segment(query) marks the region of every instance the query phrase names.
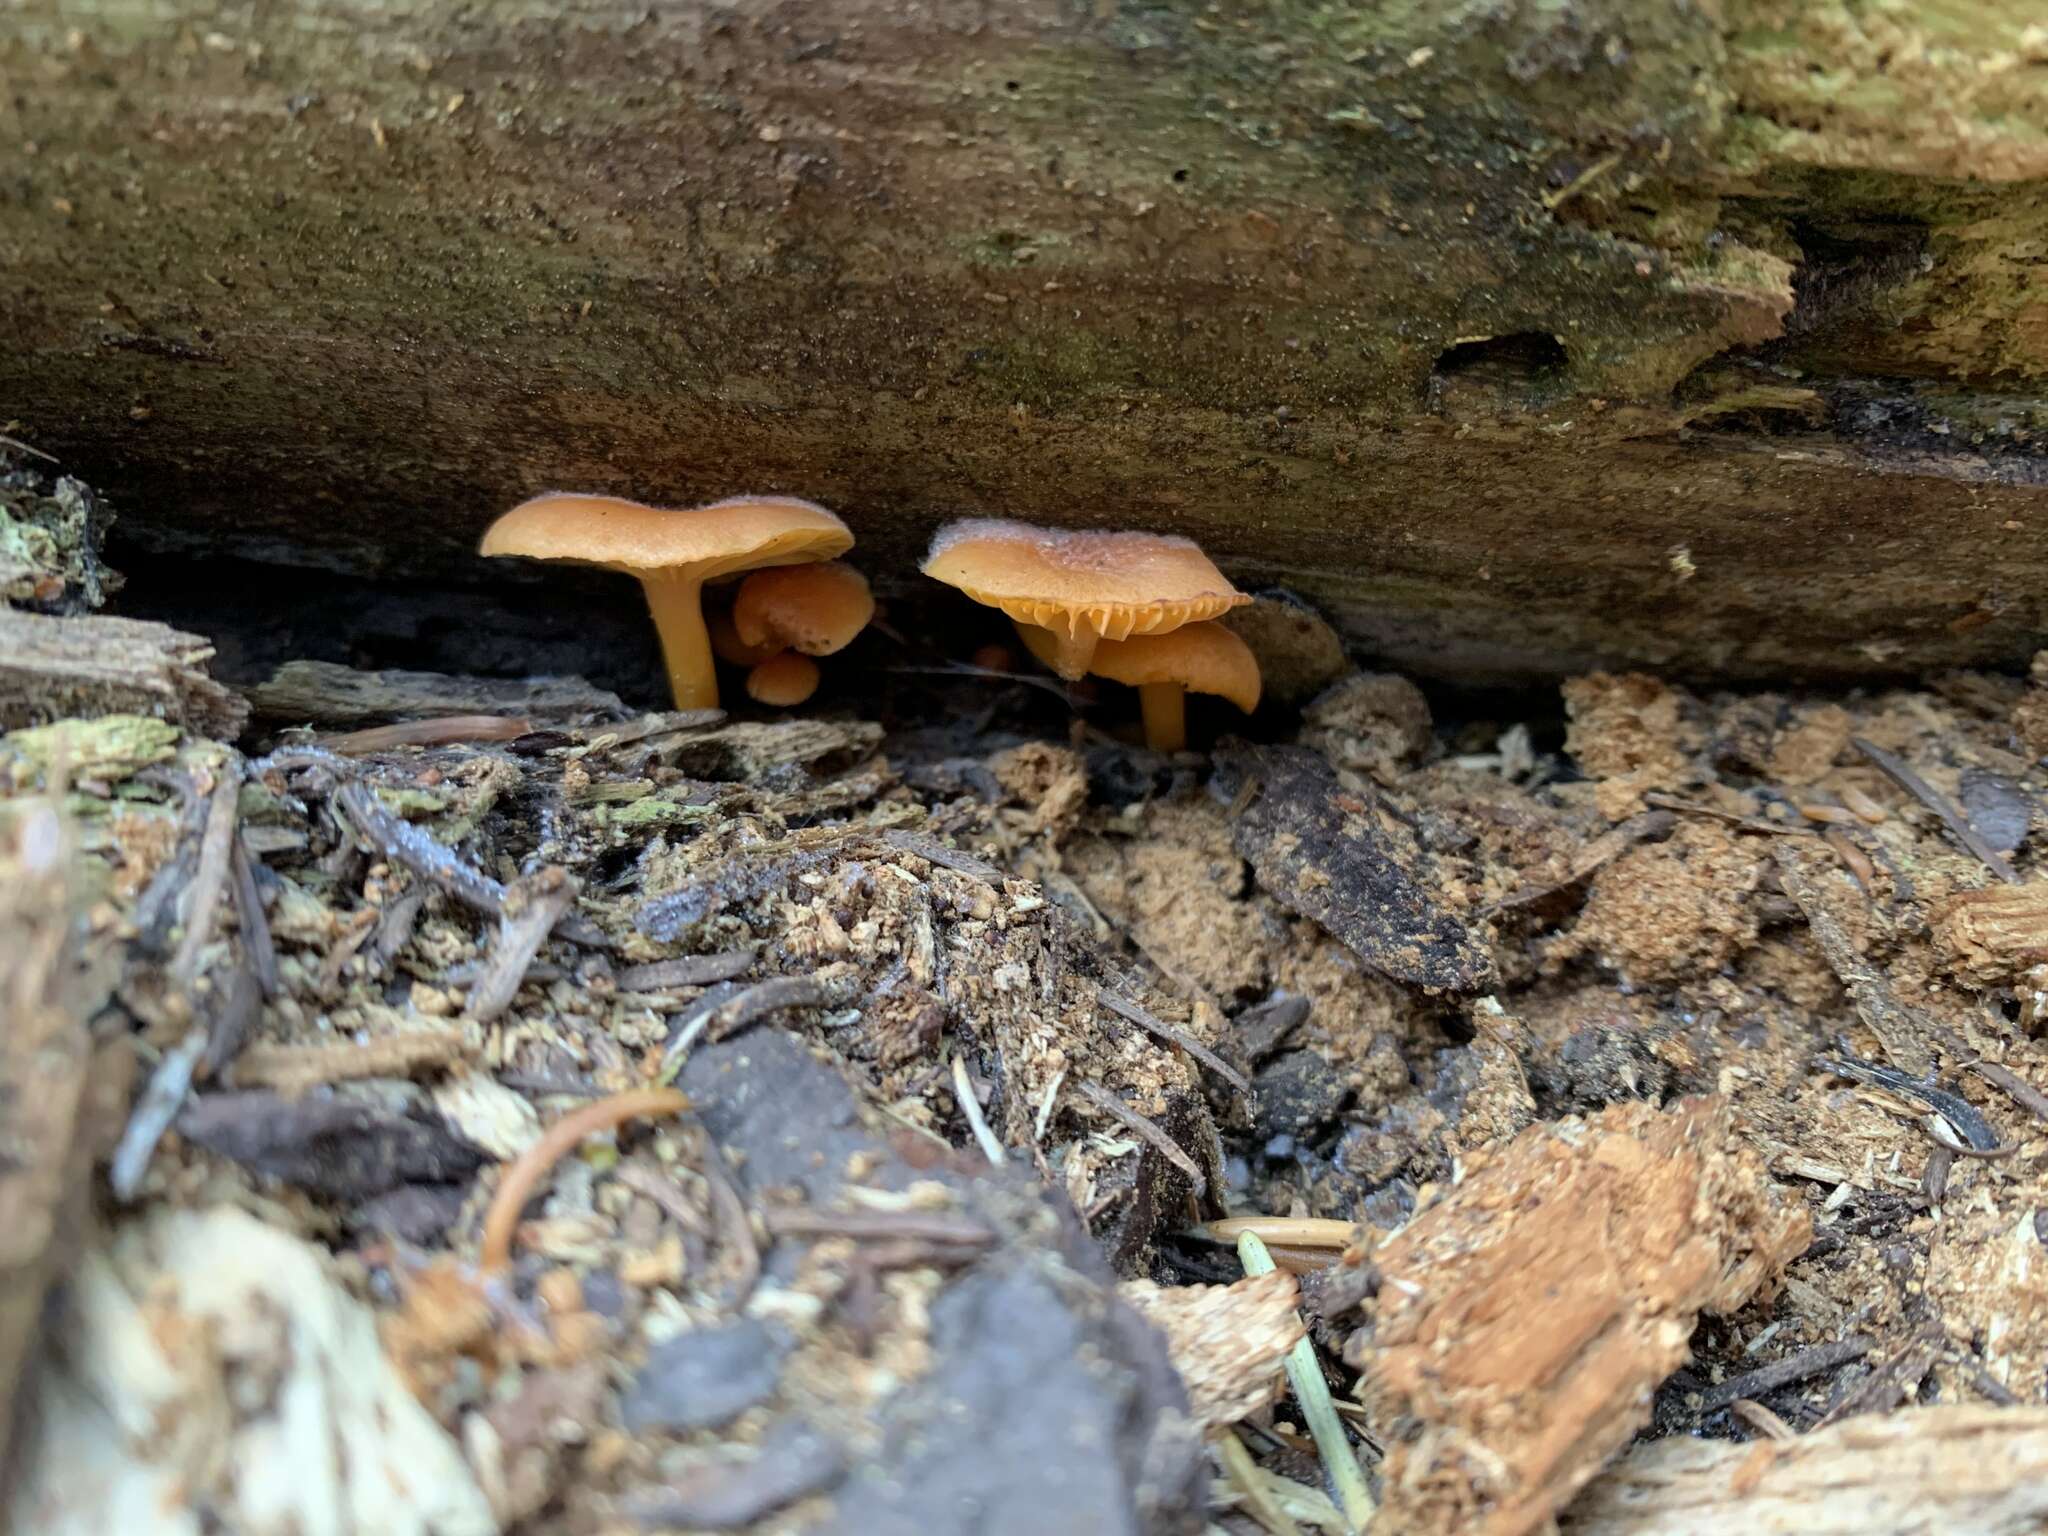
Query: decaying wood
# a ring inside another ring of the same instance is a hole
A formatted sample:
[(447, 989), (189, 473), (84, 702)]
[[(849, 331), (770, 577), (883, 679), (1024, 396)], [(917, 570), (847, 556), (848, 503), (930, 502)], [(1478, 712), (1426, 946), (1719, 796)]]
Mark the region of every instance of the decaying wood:
[(1972, 986), (1983, 987), (2007, 984), (2032, 967), (2048, 959), (2048, 883), (2032, 882), (1955, 893), (1936, 905), (1930, 915), (1931, 929), (1952, 974)]
[(497, 934), (483, 975), (469, 991), (468, 1017), (480, 1023), (494, 1019), (510, 1005), (542, 943), (573, 904), (580, 885), (561, 868), (548, 867), (515, 882), (507, 888)]
[(1282, 1269), (1229, 1284), (1164, 1287), (1140, 1279), (1119, 1286), (1119, 1293), (1165, 1334), (1174, 1364), (1188, 1390), (1194, 1414), (1205, 1430), (1238, 1422), (1276, 1399), (1283, 1382), (1283, 1357), (1303, 1335), (1296, 1278)]
[(210, 678), (205, 668), (214, 651), (208, 640), (154, 622), (98, 616), (55, 618), (0, 607), (0, 728), (17, 728), (74, 716), (136, 714), (161, 718), (203, 734), (233, 740), (247, 720), (249, 707), (237, 694)]
[(1440, 904), (1423, 880), (1427, 856), (1413, 851), (1405, 859), (1375, 822), (1371, 809), (1344, 792), (1327, 761), (1300, 747), (1258, 747), (1218, 754), (1219, 784), (1249, 801), (1231, 827), (1237, 850), (1253, 866), (1261, 886), (1284, 905), (1317, 922), (1370, 965), (1397, 980), (1428, 987), (1471, 992), (1491, 976), (1491, 958), (1485, 946), (1459, 915)]
[(1674, 1437), (1634, 1447), (1587, 1487), (1560, 1521), (1566, 1536), (1721, 1536), (1738, 1530), (1748, 1536), (1869, 1536), (1883, 1532), (1927, 1532), (1955, 1536), (2031, 1536), (2048, 1523), (2048, 1408), (1940, 1405), (1883, 1416), (1863, 1416), (1790, 1441), (1743, 1444)]
[(54, 807), (30, 804), (10, 828), (0, 823), (0, 1122), (5, 1128), (5, 1157), (0, 1159), (0, 1487), (5, 1485), (16, 1384), (40, 1331), (46, 1289), (62, 1269), (81, 1235), (90, 1191), (90, 1161), (100, 1130), (80, 1115), (95, 1064), (86, 1021), (92, 1002), (75, 947), (74, 904), (69, 882), (70, 836)]
[(1931, 1067), (1929, 1042), (1936, 1030), (1926, 1016), (1904, 1004), (1879, 969), (1857, 952), (1822, 883), (1825, 878), (1789, 844), (1778, 845), (1777, 862), (1783, 886), (1807, 918), (1815, 940), (1853, 1002), (1861, 1020), (1873, 1031), (1898, 1069), (1918, 1076)]
[(1686, 1359), (1688, 1340), (1700, 1312), (1727, 1313), (1743, 1303), (1805, 1247), (1812, 1229), (1807, 1213), (1775, 1197), (1759, 1157), (1733, 1140), (1724, 1101), (1688, 1100), (1666, 1113), (1642, 1103), (1619, 1104), (1593, 1117), (1533, 1125), (1503, 1147), (1473, 1155), (1462, 1178), (1371, 1254), (1382, 1283), (1346, 1356), (1364, 1369), (1363, 1394), (1378, 1423), (1405, 1427), (1388, 1445), (1382, 1475), (1384, 1519), (1401, 1532), (1515, 1536), (1539, 1530), (1648, 1419), (1652, 1389)]
[(465, 715), (512, 716), (557, 720), (592, 714), (626, 713), (618, 697), (576, 678), (496, 679), (402, 670), (365, 671), (325, 662), (295, 659), (280, 666), (267, 681), (247, 689), (248, 702), (261, 717), (281, 722), (337, 728)]

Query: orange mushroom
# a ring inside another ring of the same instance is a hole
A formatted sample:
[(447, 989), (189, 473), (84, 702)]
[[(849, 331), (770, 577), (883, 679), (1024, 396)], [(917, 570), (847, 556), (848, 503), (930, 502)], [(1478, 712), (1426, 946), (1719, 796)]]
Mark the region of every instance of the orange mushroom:
[(758, 702), (776, 708), (792, 708), (806, 702), (815, 692), (821, 681), (820, 669), (810, 658), (792, 651), (783, 651), (754, 667), (747, 677), (745, 691)]
[(710, 646), (718, 660), (737, 667), (752, 668), (778, 654), (781, 647), (775, 644), (752, 646), (740, 639), (729, 611), (716, 609), (705, 616)]
[(611, 497), (551, 492), (523, 503), (498, 519), (486, 533), (479, 548), (484, 556), (516, 556), (598, 566), (632, 573), (641, 580), (660, 637), (677, 708), (715, 707), (718, 685), (700, 598), (704, 582), (770, 565), (789, 565), (834, 559), (852, 546), (854, 538), (842, 521), (825, 509), (793, 498), (744, 497), (687, 510), (655, 508)]
[(1101, 641), (1164, 633), (1193, 622), (1212, 619), (1251, 599), (1235, 589), (1193, 541), (1175, 536), (1133, 532), (1054, 530), (1008, 521), (971, 519), (952, 524), (937, 533), (923, 569), (925, 574), (1050, 635), (1053, 649), (1047, 664), (1070, 682), (1090, 670), (1090, 659)]
[[(1207, 621), (1187, 624), (1168, 633), (1099, 642), (1088, 670), (1094, 674), (1138, 689), (1148, 747), (1161, 752), (1179, 751), (1186, 746), (1185, 693), (1192, 691), (1221, 696), (1248, 714), (1257, 708), (1263, 687), (1257, 660), (1247, 645), (1225, 625)], [(1056, 638), (1036, 626), (1018, 624), (1019, 636), (1039, 659), (1050, 667), (1057, 652)]]
[(855, 569), (837, 560), (818, 564), (783, 566), (757, 571), (741, 583), (731, 612), (734, 632), (741, 645), (785, 647), (812, 656), (832, 655), (850, 643), (873, 617), (875, 606), (867, 580)]

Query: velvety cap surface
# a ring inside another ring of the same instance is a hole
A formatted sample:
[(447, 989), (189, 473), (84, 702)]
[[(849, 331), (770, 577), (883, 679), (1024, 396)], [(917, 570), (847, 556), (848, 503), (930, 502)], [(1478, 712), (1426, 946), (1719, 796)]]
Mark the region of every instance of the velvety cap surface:
[(853, 537), (842, 521), (824, 508), (792, 498), (755, 497), (734, 499), (692, 509), (662, 509), (615, 498), (568, 493), (550, 493), (531, 499), (501, 516), (484, 535), (479, 553), (591, 564), (642, 574), (673, 570), (705, 579), (767, 565), (831, 559), (852, 547)]
[(1176, 536), (1129, 532), (1053, 530), (1000, 520), (966, 520), (942, 529), (934, 541), (923, 572), (1024, 623), (1073, 634), (1084, 628), (1110, 639), (1164, 632), (1195, 621), (1213, 618), (1250, 599), (1236, 590), (1194, 542)]

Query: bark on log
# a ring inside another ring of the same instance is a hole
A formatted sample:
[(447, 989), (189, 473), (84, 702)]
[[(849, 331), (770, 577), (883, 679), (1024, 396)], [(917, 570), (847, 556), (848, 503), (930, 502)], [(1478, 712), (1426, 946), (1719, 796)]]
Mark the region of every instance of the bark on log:
[(1, 37), (0, 415), (117, 496), (128, 536), (156, 546), (484, 583), (472, 541), (496, 510), (545, 485), (591, 486), (676, 502), (744, 489), (801, 491), (845, 510), (878, 574), (901, 574), (938, 519), (962, 511), (1171, 527), (1201, 538), (1241, 582), (1294, 585), (1401, 664), (1441, 673), (1534, 675), (1605, 659), (1721, 673), (1853, 672), (2023, 658), (2048, 614), (2048, 457), (2037, 444), (2048, 318), (2037, 245), (2048, 185), (2048, 37), (2010, 0), (1748, 0), (1403, 6), (838, 0), (837, 4), (378, 6), (347, 0), (248, 8), (18, 0)]

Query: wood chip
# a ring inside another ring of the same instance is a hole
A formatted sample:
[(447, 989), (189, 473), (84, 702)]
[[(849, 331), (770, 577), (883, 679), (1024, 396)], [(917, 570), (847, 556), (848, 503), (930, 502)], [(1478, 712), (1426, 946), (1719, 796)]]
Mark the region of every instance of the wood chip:
[(1935, 904), (1929, 915), (1935, 943), (1951, 973), (1972, 987), (1983, 988), (2010, 983), (2029, 968), (2048, 959), (2048, 882), (2037, 882), (1958, 892)]
[(1165, 1334), (1175, 1367), (1187, 1389), (1196, 1419), (1205, 1432), (1240, 1421), (1275, 1401), (1282, 1385), (1284, 1356), (1305, 1333), (1298, 1311), (1298, 1286), (1293, 1276), (1279, 1270), (1228, 1284), (1164, 1287), (1139, 1279), (1119, 1285), (1119, 1293)]
[(1504, 1146), (1473, 1154), (1463, 1175), (1371, 1255), (1382, 1281), (1368, 1311), (1374, 1326), (1354, 1336), (1346, 1358), (1364, 1369), (1363, 1395), (1378, 1424), (1415, 1423), (1417, 1431), (1389, 1443), (1382, 1471), (1384, 1518), (1390, 1531), (1517, 1536), (1540, 1530), (1648, 1419), (1653, 1389), (1683, 1361), (1698, 1314), (1732, 1312), (1805, 1248), (1812, 1229), (1806, 1210), (1776, 1197), (1758, 1156), (1732, 1139), (1726, 1101), (1702, 1098), (1663, 1113), (1643, 1102), (1615, 1106), (1596, 1116), (1531, 1126)]
[(365, 671), (319, 661), (295, 660), (281, 665), (269, 680), (247, 691), (258, 714), (273, 720), (331, 728), (466, 715), (516, 716), (552, 720), (607, 713), (623, 715), (626, 709), (617, 696), (577, 678), (494, 679), (402, 670)]
[(249, 708), (240, 696), (212, 679), (204, 669), (214, 650), (208, 639), (153, 622), (101, 616), (47, 617), (0, 606), (0, 729), (36, 725), (70, 716), (143, 715), (163, 719), (201, 734), (233, 741), (247, 722)]
[(1305, 748), (1265, 747), (1216, 754), (1221, 788), (1256, 784), (1256, 792), (1231, 829), (1238, 853), (1251, 863), (1261, 886), (1284, 906), (1315, 921), (1374, 968), (1411, 985), (1471, 992), (1487, 985), (1493, 970), (1490, 950), (1459, 916), (1437, 902), (1420, 877), (1423, 857), (1417, 854), (1410, 869), (1370, 814), (1356, 814), (1327, 762)]
[(1677, 1436), (1633, 1447), (1585, 1490), (1560, 1521), (1565, 1536), (1727, 1536), (1866, 1536), (1879, 1532), (1945, 1532), (1957, 1536), (2021, 1536), (2048, 1524), (2048, 1408), (1944, 1405), (1875, 1418), (1853, 1419), (1782, 1444), (1747, 1445)]

